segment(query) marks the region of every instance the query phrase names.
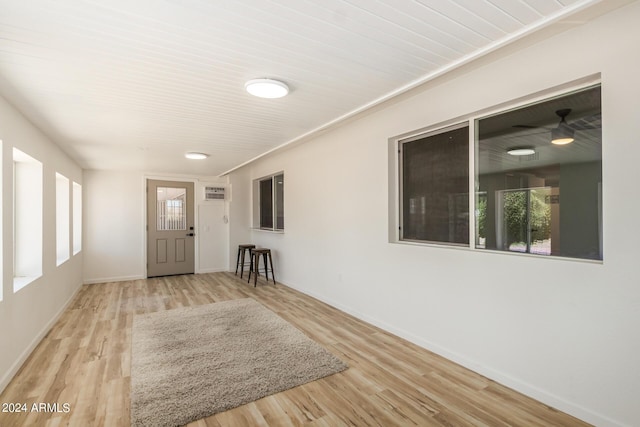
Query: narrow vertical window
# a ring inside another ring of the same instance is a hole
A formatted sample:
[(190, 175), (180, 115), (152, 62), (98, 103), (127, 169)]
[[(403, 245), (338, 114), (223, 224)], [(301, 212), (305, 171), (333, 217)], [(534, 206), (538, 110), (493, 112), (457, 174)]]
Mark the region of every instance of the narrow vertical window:
[(14, 293), (42, 275), (43, 231), (43, 168), (42, 163), (14, 147), (13, 152), (14, 177), (13, 194), (13, 228), (14, 234), (13, 238), (14, 264)]
[(280, 173), (257, 179), (253, 181), (253, 219), (252, 223), (254, 228), (259, 228), (264, 230), (279, 231), (284, 231), (284, 174)]
[(272, 177), (268, 177), (270, 178), (260, 181), (260, 228), (273, 229), (273, 181)]
[(275, 189), (274, 194), (274, 201), (275, 219), (276, 217), (275, 225), (275, 229), (280, 230), (284, 230), (284, 175), (280, 174), (273, 178), (274, 183), (273, 185)]
[(81, 251), (82, 247), (82, 186), (74, 181), (73, 184), (73, 254), (75, 255)]
[(70, 255), (70, 200), (69, 179), (56, 172), (56, 243), (57, 265), (60, 265), (69, 259)]
[(469, 129), (467, 123), (406, 140), (400, 141), (401, 181), (401, 239), (405, 240), (452, 244), (469, 244)]

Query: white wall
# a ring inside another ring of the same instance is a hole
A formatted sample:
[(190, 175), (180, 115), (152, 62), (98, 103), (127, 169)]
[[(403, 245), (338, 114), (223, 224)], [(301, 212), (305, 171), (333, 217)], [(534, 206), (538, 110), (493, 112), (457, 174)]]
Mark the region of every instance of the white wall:
[[(640, 425), (640, 372), (638, 368), (640, 313), (640, 247), (637, 234), (640, 206), (636, 185), (640, 180), (640, 143), (640, 85), (637, 43), (640, 38), (640, 3), (635, 3), (552, 38), (476, 66), (472, 66), (413, 94), (298, 146), (260, 160), (229, 175), (233, 191), (230, 246), (250, 241), (273, 249), (277, 279), (384, 328), (562, 410), (599, 425)], [(458, 249), (388, 243), (388, 141), (390, 137), (478, 111), (597, 73), (602, 75), (604, 222), (604, 260), (603, 264)], [(283, 169), (285, 174), (285, 234), (250, 231), (251, 180)]]
[(85, 253), (83, 279), (85, 283), (99, 283), (113, 281), (138, 279), (145, 277), (144, 241), (145, 231), (144, 209), (145, 197), (143, 174), (139, 172), (85, 170), (83, 198), (84, 226), (83, 248)]
[[(2, 143), (2, 294), (3, 298), (0, 302), (0, 324), (2, 328), (2, 337), (0, 341), (0, 391), (5, 387), (31, 352), (53, 324), (82, 284), (82, 251), (60, 265), (56, 266), (56, 171), (72, 180), (82, 184), (82, 170), (54, 144), (2, 98), (0, 98), (0, 139)], [(12, 195), (13, 175), (13, 146), (43, 163), (43, 244), (41, 252), (43, 257), (42, 276), (15, 293), (13, 291), (13, 199)]]
[[(249, 243), (252, 241), (250, 226), (252, 220), (251, 203), (251, 192), (246, 190), (251, 187), (252, 183), (250, 179), (249, 168), (242, 168), (230, 176), (230, 184), (231, 196), (229, 199), (229, 255), (228, 271), (235, 271), (237, 259), (237, 253), (238, 245)], [(237, 193), (233, 190), (237, 187), (239, 191)]]
[[(228, 224), (220, 224), (221, 219), (219, 202), (202, 202), (203, 186), (208, 185), (217, 186), (226, 185), (227, 179), (182, 176), (178, 177), (162, 177), (139, 172), (84, 170), (84, 218), (85, 222), (83, 243), (84, 251), (84, 268), (83, 277), (84, 283), (101, 283), (113, 281), (132, 280), (146, 277), (146, 259), (145, 180), (160, 178), (179, 181), (196, 181), (195, 191), (196, 201), (196, 246), (197, 250), (196, 273), (227, 270)], [(203, 215), (203, 223), (199, 224), (199, 215)], [(227, 212), (226, 201), (221, 211)]]

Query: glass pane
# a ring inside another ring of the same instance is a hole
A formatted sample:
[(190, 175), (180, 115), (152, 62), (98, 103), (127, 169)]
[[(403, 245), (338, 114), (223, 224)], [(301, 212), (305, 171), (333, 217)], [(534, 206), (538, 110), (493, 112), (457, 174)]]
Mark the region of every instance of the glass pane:
[(263, 228), (273, 229), (273, 192), (272, 190), (273, 182), (272, 178), (260, 181), (260, 227)]
[(487, 199), (486, 192), (477, 192), (476, 195), (476, 248), (485, 248), (486, 236), (485, 232), (486, 228)]
[(284, 175), (282, 174), (274, 177), (275, 185), (275, 195), (276, 217), (276, 229), (280, 230), (284, 230)]
[(469, 128), (465, 126), (460, 128), (432, 135), (402, 144), (402, 239), (465, 244), (469, 242), (468, 182), (469, 172), (468, 154)]
[(507, 191), (502, 194), (503, 216), (503, 232), (504, 240), (503, 245), (507, 250), (519, 252), (527, 252), (527, 243), (528, 239), (527, 234), (527, 191)]
[(589, 259), (602, 259), (601, 213), (602, 209), (602, 161), (601, 92), (598, 86), (486, 118), (477, 121), (476, 157), (478, 166), (476, 173), (476, 247), (490, 249)]
[(520, 190), (505, 190), (499, 195), (502, 210), (498, 217), (501, 222), (503, 240), (500, 247), (510, 251), (548, 255), (551, 255), (551, 194), (553, 190), (549, 187), (543, 188)]
[(552, 190), (549, 186), (544, 188), (530, 189), (528, 199), (529, 203), (528, 207), (529, 213), (529, 252), (537, 254), (547, 255), (551, 255), (551, 222)]
[(186, 217), (186, 188), (157, 187), (157, 231), (187, 230)]

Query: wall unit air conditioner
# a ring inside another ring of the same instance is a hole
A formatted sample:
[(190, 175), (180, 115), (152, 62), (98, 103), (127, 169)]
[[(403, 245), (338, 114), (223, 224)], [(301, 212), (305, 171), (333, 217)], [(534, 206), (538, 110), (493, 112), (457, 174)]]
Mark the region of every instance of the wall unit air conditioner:
[(223, 187), (207, 187), (209, 186), (205, 187), (205, 200), (224, 200), (225, 198), (225, 188)]

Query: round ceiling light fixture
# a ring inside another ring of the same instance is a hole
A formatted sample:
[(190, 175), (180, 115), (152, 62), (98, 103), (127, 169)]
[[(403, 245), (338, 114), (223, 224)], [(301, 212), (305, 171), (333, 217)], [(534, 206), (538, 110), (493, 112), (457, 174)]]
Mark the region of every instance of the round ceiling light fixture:
[(520, 147), (518, 148), (513, 148), (508, 150), (507, 153), (514, 156), (522, 156), (531, 155), (535, 154), (535, 150), (533, 148), (527, 147)]
[(264, 78), (254, 79), (250, 80), (245, 83), (245, 89), (251, 94), (258, 97), (271, 99), (284, 97), (289, 93), (289, 89), (287, 85), (281, 81)]
[(196, 160), (201, 160), (205, 159), (210, 156), (209, 155), (204, 153), (196, 152), (188, 152), (184, 154), (187, 159)]

